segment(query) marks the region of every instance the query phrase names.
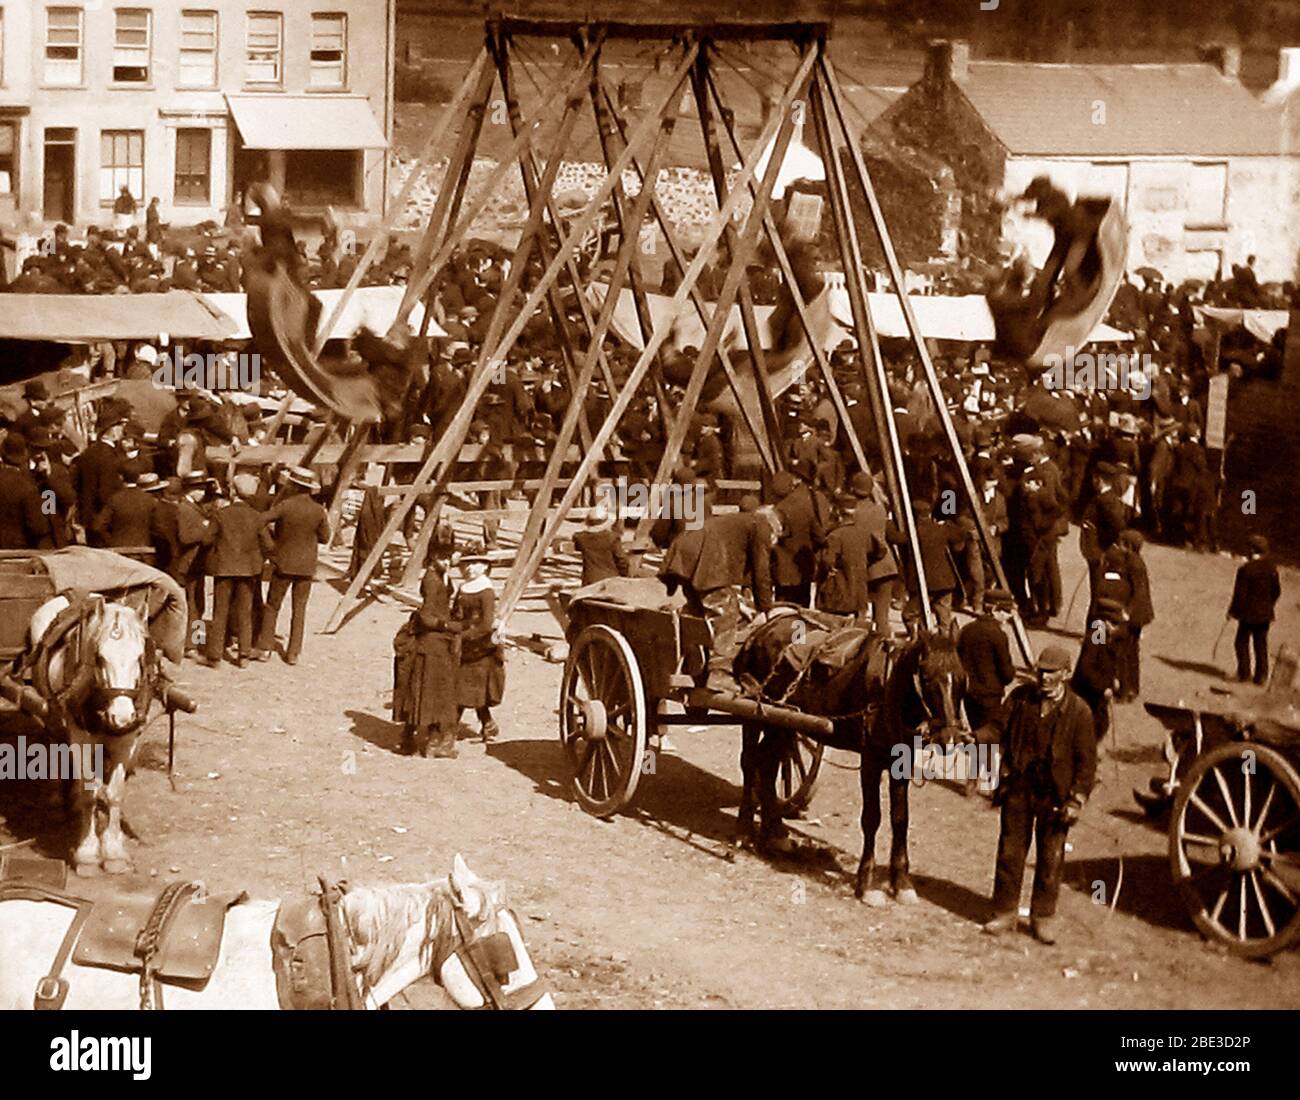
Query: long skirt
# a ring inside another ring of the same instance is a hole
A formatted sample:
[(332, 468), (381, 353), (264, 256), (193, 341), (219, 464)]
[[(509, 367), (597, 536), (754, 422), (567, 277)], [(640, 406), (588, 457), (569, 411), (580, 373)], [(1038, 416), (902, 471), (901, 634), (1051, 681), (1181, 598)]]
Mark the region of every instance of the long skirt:
[(427, 725), (436, 728), (453, 729), (457, 723), (458, 653), (457, 639), (448, 636), (426, 635), (421, 637), (409, 653), (396, 655), (394, 663), (395, 680), (393, 702), (393, 721), (417, 727)]
[(497, 706), (502, 701), (505, 684), (505, 671), (503, 658), (495, 653), (484, 657), (462, 663), (459, 670), (458, 704), (461, 708), (476, 708)]

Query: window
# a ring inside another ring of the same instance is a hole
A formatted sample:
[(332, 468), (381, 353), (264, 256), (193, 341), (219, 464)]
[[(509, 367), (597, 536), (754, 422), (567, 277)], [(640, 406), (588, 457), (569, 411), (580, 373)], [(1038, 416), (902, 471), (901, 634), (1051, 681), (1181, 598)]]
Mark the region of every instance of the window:
[(179, 203), (195, 203), (206, 204), (209, 200), (211, 130), (207, 129), (183, 128), (177, 130), (174, 190), (174, 200)]
[(142, 202), (144, 197), (143, 156), (144, 131), (132, 130), (112, 131), (104, 130), (101, 135), (100, 184), (100, 205), (112, 205), (121, 187), (125, 184), (137, 202)]
[(359, 177), (360, 152), (354, 150), (291, 150), (285, 152), (285, 196), (292, 204), (300, 207), (359, 206), (357, 187)]
[(183, 87), (214, 87), (217, 83), (217, 15), (216, 11), (184, 10), (181, 16), (181, 33), (177, 84)]
[(282, 79), (282, 16), (278, 13), (262, 13), (250, 12), (248, 16), (246, 50), (246, 83), (251, 84), (279, 84)]
[(16, 192), (15, 171), (15, 163), (17, 144), (17, 123), (0, 121), (0, 195)]
[(1227, 164), (1223, 162), (1199, 162), (1191, 164), (1187, 198), (1186, 226), (1191, 227), (1223, 227), (1226, 223)]
[(150, 76), (150, 11), (142, 9), (116, 9), (116, 16), (113, 58), (113, 83), (148, 83)]
[(312, 33), (310, 57), (310, 85), (314, 87), (340, 87), (346, 84), (346, 14), (316, 13), (312, 15)]
[(47, 26), (44, 65), (44, 80), (47, 85), (79, 86), (83, 82), (82, 63), (82, 12), (80, 8), (50, 7), (47, 11)]

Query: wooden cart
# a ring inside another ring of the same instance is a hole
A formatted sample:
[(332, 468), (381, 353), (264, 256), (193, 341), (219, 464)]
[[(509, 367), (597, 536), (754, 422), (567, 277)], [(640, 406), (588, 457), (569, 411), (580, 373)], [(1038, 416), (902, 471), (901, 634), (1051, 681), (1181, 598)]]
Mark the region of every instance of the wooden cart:
[[(750, 719), (795, 731), (794, 748), (779, 770), (778, 787), (783, 813), (793, 816), (810, 802), (825, 747), (805, 734), (831, 735), (831, 721), (790, 708), (763, 703), (743, 695), (710, 690), (702, 686), (711, 639), (708, 622), (686, 610), (681, 597), (666, 598), (662, 584), (656, 578), (620, 578), (581, 591), (566, 604), (568, 652), (561, 681), (559, 715), (560, 735), (571, 765), (574, 798), (588, 813), (605, 818), (632, 804), (647, 757), (647, 738), (665, 727), (687, 725), (738, 725)], [(680, 704), (683, 713), (672, 712), (672, 703)]]
[(1171, 796), (1169, 854), (1172, 877), (1197, 928), (1208, 938), (1222, 942), (1232, 953), (1257, 959), (1271, 955), (1300, 940), (1300, 698), (1238, 685), (1231, 691), (1214, 690), (1172, 705), (1148, 703), (1146, 709), (1171, 729), (1165, 750), (1170, 769), (1166, 789)]

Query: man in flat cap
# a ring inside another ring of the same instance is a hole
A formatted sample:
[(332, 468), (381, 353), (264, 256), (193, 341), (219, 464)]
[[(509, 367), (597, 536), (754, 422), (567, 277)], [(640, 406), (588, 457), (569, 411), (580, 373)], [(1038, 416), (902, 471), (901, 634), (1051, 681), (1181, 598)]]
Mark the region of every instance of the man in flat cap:
[(1238, 622), (1234, 645), (1237, 662), (1237, 678), (1243, 682), (1251, 679), (1250, 652), (1253, 646), (1255, 662), (1253, 682), (1262, 686), (1268, 679), (1268, 635), (1281, 591), (1278, 570), (1269, 556), (1269, 544), (1264, 536), (1256, 534), (1248, 538), (1249, 557), (1237, 570), (1228, 616)]
[(992, 906), (994, 917), (983, 926), (986, 933), (995, 935), (1016, 929), (1024, 869), (1030, 841), (1036, 840), (1036, 862), (1030, 911), (1033, 935), (1042, 943), (1055, 943), (1055, 915), (1064, 866), (1065, 846), (1069, 829), (1079, 818), (1095, 781), (1096, 742), (1091, 711), (1069, 687), (1070, 656), (1062, 646), (1052, 644), (1043, 650), (1036, 663), (1036, 682), (1018, 687), (1009, 696), (1006, 725), (1002, 736), (999, 781), (994, 802), (1002, 807)]

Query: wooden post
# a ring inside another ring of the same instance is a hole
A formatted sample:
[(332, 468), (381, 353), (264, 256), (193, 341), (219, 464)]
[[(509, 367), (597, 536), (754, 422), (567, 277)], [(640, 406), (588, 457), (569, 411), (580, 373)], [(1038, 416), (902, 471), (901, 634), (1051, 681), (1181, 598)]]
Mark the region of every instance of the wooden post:
[[(545, 474), (522, 536), (513, 568), (504, 588), (503, 597), (513, 602), (519, 598), (530, 580), (527, 565), (540, 534), (562, 471), (563, 460), (571, 441), (578, 418), (577, 401), (566, 410)], [(654, 194), (653, 187), (643, 185), (626, 217), (620, 216), (623, 229), (614, 271), (592, 337), (592, 343), (583, 362), (578, 381), (580, 393), (590, 384), (594, 372), (595, 360), (594, 349), (604, 337), (613, 318), (623, 278), (630, 270), (633, 255), (638, 245), (638, 230), (644, 220)], [(647, 162), (651, 171), (657, 171), (666, 152), (675, 120), (681, 85), (680, 81), (666, 101), (660, 130)]]
[[(826, 167), (830, 202), (837, 230), (851, 307), (869, 390), (873, 391), (873, 403), (878, 405), (877, 430), (883, 430), (887, 442), (885, 472), (895, 516), (903, 524), (913, 568), (923, 627), (927, 630), (933, 629), (933, 616), (907, 483), (901, 448), (889, 398), (888, 381), (871, 316), (860, 245), (840, 156), (840, 147), (831, 128), (829, 115), (822, 100), (818, 83), (814, 81), (810, 90), (810, 105), (821, 139), (823, 161)], [(872, 366), (867, 368), (868, 348)]]
[[(749, 172), (743, 172), (723, 205), (724, 209), (736, 209), (759, 158), (776, 130), (774, 151), (742, 232), (738, 237), (729, 268), (676, 418), (669, 434), (654, 483), (668, 485), (707, 374), (707, 368), (718, 346), (754, 244), (767, 205), (793, 131), (791, 104), (805, 86), (815, 58), (815, 50), (807, 50), (794, 80), (782, 98), (780, 111), (774, 113), (746, 163)], [(655, 519), (649, 511), (637, 524), (636, 539), (644, 539)], [(691, 268), (707, 258), (702, 246)]]
[[(598, 430), (593, 449), (584, 455), (559, 504), (548, 520), (542, 535), (518, 575), (526, 579), (535, 571), (568, 510), (572, 506), (604, 447), (648, 371), (654, 356), (671, 331), (671, 324), (663, 324), (656, 328), (604, 422)], [(740, 196), (753, 175), (763, 146), (771, 140), (799, 88), (803, 86), (811, 69), (811, 53), (805, 60), (781, 103), (781, 110), (770, 117), (752, 155), (744, 162), (734, 189), (705, 231), (699, 252), (686, 270), (671, 303), (674, 313), (682, 308), (707, 260), (707, 251), (719, 239), (727, 221), (738, 207)], [(523, 592), (521, 588), (504, 592), (498, 611), (498, 624), (505, 624)], [(688, 53), (685, 65), (678, 70), (672, 86), (677, 87), (693, 59), (691, 55), (699, 44), (694, 44)], [(646, 119), (636, 127), (629, 149), (639, 142)], [(703, 373), (697, 370), (699, 380), (702, 385)]]
[[(599, 213), (601, 206), (612, 190), (614, 175), (610, 175), (593, 196), (584, 210), (575, 220), (555, 256), (524, 303), (515, 314), (515, 319), (506, 335), (491, 353), (486, 343), (461, 407), (429, 456), (415, 481), (423, 489), (442, 463), (448, 462), (459, 450), (478, 402), (487, 388), (495, 369), (492, 365), (506, 353), (537, 307), (564, 260), (570, 255)], [(415, 498), (415, 492), (401, 498), (378, 543), (340, 601), (325, 628), (326, 632), (334, 631), (381, 556), (384, 547), (404, 520)], [(613, 168), (619, 173), (630, 158), (632, 148), (644, 139), (663, 111), (642, 119), (627, 150)], [(676, 86), (687, 70), (699, 46), (692, 46), (672, 83)], [(524, 232), (527, 239), (535, 229), (542, 208), (536, 203)], [(575, 73), (573, 81), (580, 83), (586, 76), (585, 65)], [(512, 277), (519, 265), (512, 265)], [(563, 155), (561, 147), (554, 157)]]
[[(864, 194), (894, 288), (919, 357), (940, 423), (955, 461), (962, 487), (969, 503), (982, 546), (989, 559), (999, 585), (1006, 589), (1007, 581), (986, 523), (981, 506), (934, 367), (905, 288), (902, 271), (858, 142), (854, 137), (844, 109), (843, 100), (834, 71), (823, 56), (819, 72), (827, 96), (846, 139), (858, 180)], [(1013, 634), (1026, 664), (1033, 665), (1034, 658), (1027, 632), (1017, 610), (1012, 615)]]

